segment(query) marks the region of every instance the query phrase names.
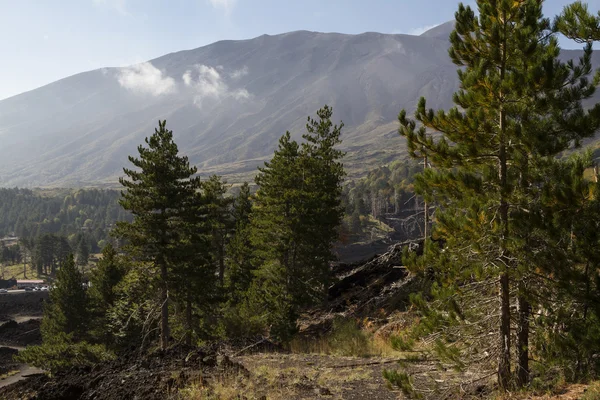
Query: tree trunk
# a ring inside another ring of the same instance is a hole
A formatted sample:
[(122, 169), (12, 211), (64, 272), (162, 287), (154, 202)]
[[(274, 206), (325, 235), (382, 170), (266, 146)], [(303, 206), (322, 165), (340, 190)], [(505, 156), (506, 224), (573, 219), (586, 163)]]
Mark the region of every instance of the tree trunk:
[(498, 382), (501, 389), (505, 390), (509, 389), (510, 383), (510, 310), (509, 287), (509, 277), (507, 273), (500, 274), (500, 306), (501, 316), (500, 333), (500, 349), (497, 375), (498, 373)]
[(186, 344), (191, 347), (192, 341), (192, 307), (191, 294), (188, 289), (188, 291), (186, 305)]
[(529, 380), (529, 355), (528, 350), (530, 305), (526, 297), (522, 293), (518, 298), (519, 324), (517, 336), (518, 343), (517, 344), (517, 359), (518, 363), (517, 370), (517, 383), (518, 387), (523, 387), (527, 385)]
[[(424, 197), (424, 245), (425, 245), (428, 238), (429, 233), (428, 231), (429, 215), (428, 204)], [(425, 155), (424, 158), (424, 172), (426, 168), (427, 170), (427, 166), (428, 160), (427, 155)]]
[(170, 332), (169, 331), (169, 323), (168, 319), (169, 315), (168, 308), (168, 289), (167, 282), (168, 276), (167, 267), (164, 261), (161, 261), (160, 267), (162, 284), (161, 295), (161, 349), (165, 350), (168, 346)]
[[(499, 210), (502, 227), (501, 241), (500, 246), (502, 266), (502, 271), (500, 274), (500, 305), (501, 319), (499, 333), (499, 342), (498, 377), (498, 383), (501, 390), (506, 390), (510, 389), (511, 372), (510, 359), (510, 283), (506, 241), (509, 235), (508, 202), (506, 197), (509, 189), (508, 184), (507, 170), (508, 164), (506, 148), (506, 112), (503, 108), (502, 102), (505, 100), (501, 89), (499, 95), (501, 103), (499, 110), (499, 138), (498, 159), (500, 199), (500, 205)], [(507, 20), (506, 11), (503, 11), (502, 19), (503, 27), (503, 42), (501, 46), (502, 56), (502, 62), (500, 68), (500, 78), (502, 82), (505, 78), (507, 55)]]

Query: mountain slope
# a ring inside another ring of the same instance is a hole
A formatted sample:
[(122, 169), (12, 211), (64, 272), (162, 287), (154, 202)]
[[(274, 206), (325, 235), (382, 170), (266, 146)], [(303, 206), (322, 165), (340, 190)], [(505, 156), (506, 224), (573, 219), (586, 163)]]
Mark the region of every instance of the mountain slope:
[[(334, 120), (344, 120), (343, 147), (348, 153), (346, 164), (351, 173), (382, 163), (404, 152), (404, 144), (397, 134), (396, 116), (401, 108), (414, 109), (419, 96), (426, 96), (431, 107), (450, 107), (452, 94), (458, 87), (456, 67), (449, 61), (447, 36), (453, 24), (445, 24), (420, 36), (368, 33), (353, 35), (299, 31), (275, 36), (264, 35), (250, 40), (218, 42), (201, 48), (169, 54), (140, 65), (124, 68), (108, 68), (82, 73), (0, 102), (0, 186), (64, 186), (115, 183), (127, 161), (127, 155), (136, 153), (136, 146), (152, 133), (159, 119), (166, 119), (182, 152), (205, 174), (223, 173), (232, 181), (248, 178), (262, 162), (270, 157), (279, 137), (288, 129), (296, 139), (303, 133), (306, 118), (326, 103), (334, 107)], [(565, 52), (565, 58), (576, 54)]]

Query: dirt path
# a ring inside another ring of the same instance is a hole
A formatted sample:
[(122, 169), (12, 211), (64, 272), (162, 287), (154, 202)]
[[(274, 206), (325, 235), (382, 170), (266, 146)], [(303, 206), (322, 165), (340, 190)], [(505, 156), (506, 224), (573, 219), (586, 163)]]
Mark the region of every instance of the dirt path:
[(18, 315), (14, 315), (16, 316), (11, 316), (11, 320), (12, 319), (18, 323), (27, 322), (25, 321), (34, 320), (41, 320), (42, 318), (42, 316), (38, 316)]
[(37, 368), (32, 367), (25, 365), (21, 365), (19, 373), (18, 373), (0, 381), (0, 388), (10, 385), (19, 381), (25, 379), (30, 375), (43, 373), (43, 371)]

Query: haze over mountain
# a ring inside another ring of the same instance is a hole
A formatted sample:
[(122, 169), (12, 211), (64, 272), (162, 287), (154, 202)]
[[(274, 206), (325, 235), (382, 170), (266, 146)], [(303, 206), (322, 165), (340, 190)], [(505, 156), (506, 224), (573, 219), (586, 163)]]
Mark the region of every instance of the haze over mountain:
[[(126, 155), (137, 154), (136, 147), (152, 133), (159, 119), (167, 119), (167, 126), (173, 130), (180, 149), (203, 174), (217, 173), (226, 175), (231, 182), (249, 178), (256, 168), (271, 156), (279, 137), (288, 129), (296, 139), (301, 137), (308, 116), (325, 104), (333, 105), (335, 121), (344, 120), (343, 148), (349, 153), (345, 162), (351, 173), (381, 164), (397, 157), (405, 150), (403, 141), (397, 136), (397, 114), (402, 107), (413, 111), (420, 96), (426, 96), (431, 107), (450, 107), (452, 94), (458, 87), (456, 68), (448, 58), (448, 36), (454, 24), (446, 23), (419, 36), (370, 33), (355, 35), (299, 31), (273, 36), (264, 35), (250, 40), (218, 42), (201, 48), (168, 54), (145, 63), (125, 68), (105, 68), (75, 75), (0, 102), (0, 186), (60, 186), (114, 184), (128, 163)], [(563, 58), (576, 58), (578, 51), (563, 51)]]

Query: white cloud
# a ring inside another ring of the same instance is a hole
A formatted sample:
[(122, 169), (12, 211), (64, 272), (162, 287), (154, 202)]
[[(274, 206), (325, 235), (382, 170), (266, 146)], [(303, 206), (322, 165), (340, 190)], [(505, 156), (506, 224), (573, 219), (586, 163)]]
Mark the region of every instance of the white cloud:
[(158, 69), (148, 62), (139, 64), (133, 65), (125, 68), (121, 68), (117, 75), (118, 82), (123, 87), (132, 91), (144, 94), (149, 94), (156, 96), (173, 92), (177, 89), (173, 78), (163, 75), (163, 72)]
[(440, 25), (438, 24), (435, 24), (431, 25), (423, 26), (412, 29), (407, 32), (408, 35), (412, 35), (417, 36), (422, 34), (427, 31), (436, 27)]
[(248, 75), (248, 73), (249, 71), (247, 66), (244, 66), (244, 67), (238, 70), (234, 70), (234, 71), (230, 73), (230, 77), (234, 79), (238, 79), (244, 76)]
[(223, 9), (227, 15), (229, 15), (235, 6), (237, 1), (238, 0), (209, 0), (210, 3), (214, 8), (219, 9)]
[[(188, 70), (183, 74), (182, 79), (185, 85), (193, 90), (194, 94), (194, 102), (197, 106), (201, 107), (206, 100), (220, 101), (226, 98), (233, 98), (237, 100), (243, 100), (251, 97), (250, 93), (245, 89), (231, 89), (227, 83), (223, 78), (223, 74), (219, 72), (224, 70), (223, 66), (213, 67), (202, 65), (196, 65), (193, 70)], [(228, 75), (231, 77), (242, 76), (248, 73), (247, 67), (245, 69), (234, 71)]]
[(120, 14), (125, 16), (130, 14), (129, 13), (126, 6), (126, 1), (128, 0), (93, 0), (93, 3), (99, 6), (103, 6), (111, 8), (115, 10)]

